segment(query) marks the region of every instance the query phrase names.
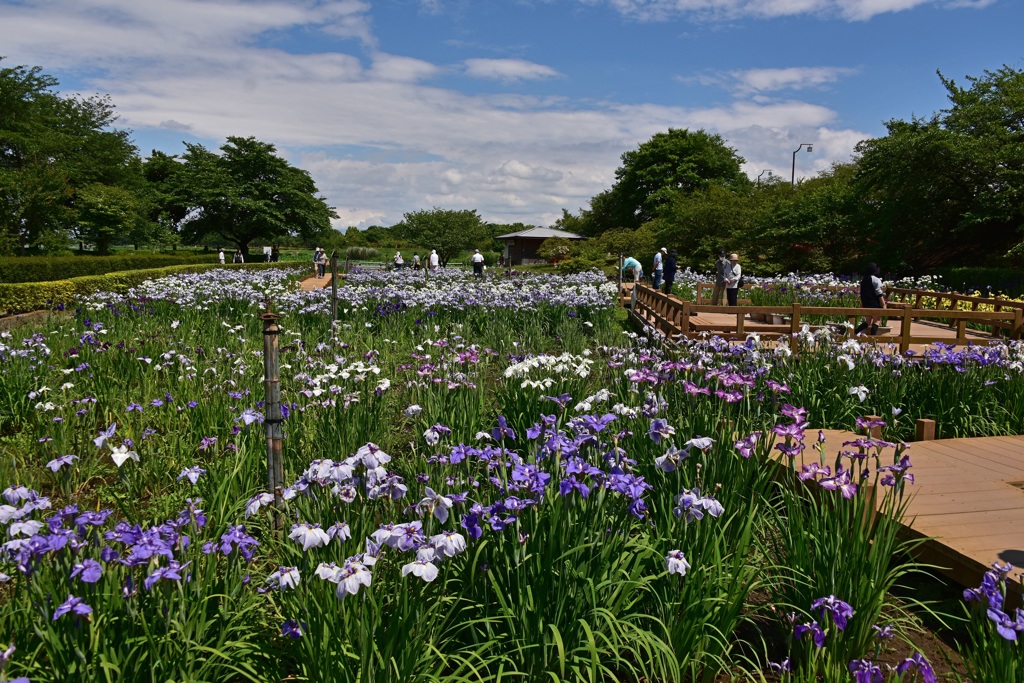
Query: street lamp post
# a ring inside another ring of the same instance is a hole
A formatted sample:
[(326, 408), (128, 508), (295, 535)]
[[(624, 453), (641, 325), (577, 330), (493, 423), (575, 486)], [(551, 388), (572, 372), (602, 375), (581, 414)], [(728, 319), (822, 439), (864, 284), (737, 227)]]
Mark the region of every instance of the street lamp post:
[(757, 186), (759, 186), (761, 181), (761, 177), (767, 174), (768, 178), (774, 177), (771, 170), (763, 170), (757, 177)]
[(792, 157), (792, 167), (791, 182), (791, 186), (795, 187), (795, 167), (796, 155), (802, 148), (806, 147), (808, 153), (813, 152), (813, 147), (811, 143), (801, 143), (797, 150), (794, 151)]

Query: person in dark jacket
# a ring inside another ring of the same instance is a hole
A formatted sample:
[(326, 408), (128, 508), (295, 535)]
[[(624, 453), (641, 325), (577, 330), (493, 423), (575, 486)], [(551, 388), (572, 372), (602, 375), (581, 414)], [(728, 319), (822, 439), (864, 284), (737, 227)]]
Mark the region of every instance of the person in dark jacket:
[[(879, 268), (876, 263), (872, 262), (867, 265), (866, 271), (860, 285), (860, 296), (862, 308), (877, 308), (882, 309), (887, 307), (882, 280), (881, 281)], [(878, 324), (882, 317), (878, 316), (869, 316), (855, 329), (855, 335), (861, 334), (870, 326), (870, 335), (878, 335)]]
[(664, 292), (666, 295), (670, 295), (678, 269), (677, 262), (677, 251), (673, 249), (669, 251), (663, 266)]

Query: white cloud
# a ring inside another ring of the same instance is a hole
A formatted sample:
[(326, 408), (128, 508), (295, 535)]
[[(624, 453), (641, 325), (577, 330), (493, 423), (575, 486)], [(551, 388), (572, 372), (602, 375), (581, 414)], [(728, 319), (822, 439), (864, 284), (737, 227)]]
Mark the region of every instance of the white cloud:
[[(603, 0), (614, 9), (624, 15), (640, 21), (664, 21), (680, 16), (689, 16), (708, 20), (736, 19), (745, 17), (768, 18), (810, 14), (841, 17), (850, 21), (860, 21), (867, 20), (877, 15), (903, 11), (922, 5), (931, 4), (943, 7), (986, 7), (996, 0)], [(587, 5), (598, 4), (601, 0), (578, 0)]]
[[(10, 64), (41, 64), (48, 73), (89, 74), (91, 88), (110, 94), (122, 118), (119, 125), (134, 129), (136, 139), (154, 131), (177, 131), (191, 140), (216, 149), (228, 135), (253, 136), (272, 143), (293, 163), (311, 172), (321, 191), (341, 214), (336, 226), (393, 224), (409, 211), (439, 206), (478, 209), (485, 220), (547, 224), (560, 217), (562, 207), (574, 211), (611, 184), (622, 153), (668, 127), (704, 128), (721, 134), (752, 163), (785, 168), (792, 142), (813, 142), (819, 147), (800, 169), (807, 173), (835, 158), (847, 158), (863, 133), (834, 129), (836, 112), (808, 102), (743, 100), (711, 108), (578, 101), (568, 97), (512, 93), (473, 95), (425, 83), (451, 68), (378, 49), (366, 3), (355, 0), (23, 0), (19, 5), (0, 4), (0, 42)], [(549, 66), (513, 59), (476, 59), (459, 66), (469, 75), (519, 82), (561, 75)], [(344, 36), (320, 50), (296, 55), (260, 42), (267, 36), (289, 31), (319, 32), (327, 36)], [(781, 78), (747, 79), (767, 89), (772, 81), (793, 89), (816, 78)]]
[(467, 75), (478, 78), (492, 79), (504, 81), (532, 80), (552, 78), (560, 75), (557, 71), (547, 66), (520, 59), (496, 59), (474, 58), (465, 60), (464, 64)]
[(762, 92), (768, 92), (782, 90), (796, 90), (810, 88), (815, 88), (838, 81), (842, 77), (856, 73), (855, 69), (830, 67), (794, 67), (773, 69), (761, 68), (742, 71), (735, 71), (730, 74), (740, 85), (745, 91)]

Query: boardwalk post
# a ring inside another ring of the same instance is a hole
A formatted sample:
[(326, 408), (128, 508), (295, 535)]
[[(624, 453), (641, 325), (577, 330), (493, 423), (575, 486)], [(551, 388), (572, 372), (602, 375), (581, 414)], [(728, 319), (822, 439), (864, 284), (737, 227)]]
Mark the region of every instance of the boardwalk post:
[(282, 416), (280, 404), (279, 351), (279, 327), (277, 322), (282, 316), (272, 312), (270, 300), (267, 296), (265, 312), (258, 317), (263, 323), (264, 347), (265, 390), (265, 424), (267, 448), (268, 491), (273, 494), (275, 507), (278, 511), (273, 517), (273, 527), (279, 531), (284, 527), (282, 513), (284, 480), (282, 450)]
[(680, 322), (681, 333), (688, 339), (690, 335), (690, 307), (691, 305), (689, 301), (684, 299), (682, 302), (682, 319)]
[(1014, 315), (1013, 328), (1011, 332), (1011, 338), (1016, 339), (1020, 339), (1022, 334), (1022, 327), (1024, 327), (1024, 311), (1020, 308), (1014, 308)]
[(924, 418), (916, 420), (915, 428), (915, 441), (929, 441), (935, 439), (936, 429), (936, 424), (934, 420)]
[(639, 281), (634, 281), (633, 286), (631, 289), (630, 308), (631, 312), (635, 313), (636, 309), (637, 297), (637, 289), (639, 285)]
[(905, 355), (909, 351), (909, 347), (911, 342), (912, 318), (912, 309), (908, 308), (904, 308), (902, 312), (901, 328), (900, 347), (901, 355)]
[(801, 304), (793, 302), (790, 325), (790, 342), (793, 355), (797, 355), (799, 350), (798, 333), (800, 324), (801, 310)]
[(334, 332), (337, 321), (337, 283), (338, 277), (337, 260), (337, 250), (333, 250), (331, 258), (331, 269), (332, 275), (331, 292), (331, 309), (332, 313), (331, 324), (331, 329), (332, 337)]

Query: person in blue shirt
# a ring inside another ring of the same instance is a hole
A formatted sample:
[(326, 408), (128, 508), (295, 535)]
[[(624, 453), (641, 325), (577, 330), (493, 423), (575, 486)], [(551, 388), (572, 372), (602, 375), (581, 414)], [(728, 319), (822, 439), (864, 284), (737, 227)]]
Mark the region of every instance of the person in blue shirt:
[(633, 282), (639, 282), (643, 275), (642, 264), (631, 256), (625, 259), (623, 263), (622, 269), (623, 275), (629, 271), (632, 271)]

